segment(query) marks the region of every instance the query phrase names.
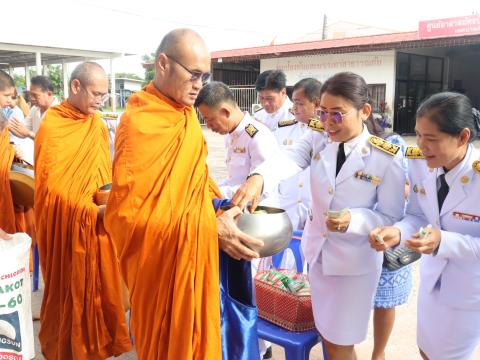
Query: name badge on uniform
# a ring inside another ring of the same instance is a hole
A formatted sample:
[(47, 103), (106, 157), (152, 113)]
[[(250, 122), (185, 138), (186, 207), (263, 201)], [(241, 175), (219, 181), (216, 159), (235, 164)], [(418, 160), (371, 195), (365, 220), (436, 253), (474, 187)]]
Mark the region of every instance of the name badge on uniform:
[(469, 221), (473, 222), (480, 223), (480, 215), (476, 215), (454, 211), (453, 214), (454, 218), (458, 219), (459, 220)]
[(380, 178), (376, 176), (370, 175), (362, 171), (358, 171), (355, 173), (355, 177), (362, 180), (366, 181), (378, 186), (381, 182), (381, 180)]
[(244, 147), (234, 147), (233, 152), (236, 153), (244, 153), (246, 152), (246, 148)]

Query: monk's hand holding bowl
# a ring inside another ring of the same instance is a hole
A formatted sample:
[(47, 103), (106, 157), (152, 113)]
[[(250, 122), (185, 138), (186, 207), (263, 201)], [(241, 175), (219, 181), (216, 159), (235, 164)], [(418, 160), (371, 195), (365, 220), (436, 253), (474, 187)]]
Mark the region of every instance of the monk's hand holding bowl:
[(251, 260), (255, 258), (259, 258), (259, 253), (255, 251), (251, 250), (251, 248), (259, 248), (263, 246), (263, 242), (250, 236), (239, 230), (236, 223), (235, 218), (242, 213), (239, 207), (235, 206), (220, 215), (217, 219), (219, 246), (221, 250), (225, 252), (233, 258), (237, 260), (243, 259), (246, 260)]

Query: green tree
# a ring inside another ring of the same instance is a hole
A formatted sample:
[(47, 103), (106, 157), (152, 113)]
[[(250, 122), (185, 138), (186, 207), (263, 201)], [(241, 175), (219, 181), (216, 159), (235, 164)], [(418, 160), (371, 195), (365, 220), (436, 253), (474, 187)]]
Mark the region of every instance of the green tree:
[[(154, 69), (149, 69), (145, 68), (145, 78), (144, 85), (148, 84), (149, 82), (153, 80), (154, 76)], [(155, 54), (153, 53), (149, 54), (147, 54), (142, 57), (143, 62), (146, 64), (153, 64), (155, 61)]]
[(63, 90), (63, 73), (61, 65), (48, 65), (47, 68), (47, 72), (46, 77), (47, 75), (50, 79), (52, 83), (54, 89), (54, 93), (56, 97), (60, 99), (64, 97)]
[(15, 73), (14, 75), (13, 73), (13, 79), (17, 88), (21, 88), (25, 89), (25, 77), (24, 75), (20, 75)]
[(119, 72), (114, 74), (117, 79), (120, 78), (125, 78), (137, 80), (144, 80), (141, 77), (133, 73)]

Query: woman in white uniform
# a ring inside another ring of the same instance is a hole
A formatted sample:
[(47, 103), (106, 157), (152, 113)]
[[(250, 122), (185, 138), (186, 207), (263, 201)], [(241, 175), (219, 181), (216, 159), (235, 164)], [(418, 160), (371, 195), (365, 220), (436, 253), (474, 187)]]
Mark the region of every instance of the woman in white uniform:
[(374, 296), (382, 268), (382, 255), (370, 249), (368, 234), (373, 227), (393, 224), (403, 216), (405, 175), (402, 165), (402, 155), (399, 147), (369, 134), (364, 122), (372, 112), (368, 97), (368, 88), (363, 78), (353, 73), (338, 73), (322, 85), (319, 118), (309, 123), (310, 131), (282, 155), (268, 160), (254, 170), (247, 181), (236, 193), (232, 201), (242, 208), (251, 200), (258, 199), (263, 185), (266, 190), (272, 187), (280, 180), (311, 166), (311, 179), (312, 203), (302, 240), (302, 248), (309, 265), (309, 277), (311, 285), (313, 307), (316, 326), (324, 339), (329, 359), (347, 360), (356, 358), (354, 345), (365, 339)]
[[(445, 92), (433, 95), (421, 104), (417, 111), (416, 130), (418, 148), (408, 148), (410, 185), (409, 201), (404, 219), (391, 227), (373, 229), (371, 236), (371, 246), (380, 251), (400, 243), (417, 252), (422, 253), (417, 316), (417, 342), (423, 358), (432, 360), (471, 359), (476, 348), (480, 343), (480, 154), (472, 143), (480, 129), (480, 116), (467, 97), (461, 94)], [(419, 229), (428, 225), (426, 237), (419, 238)], [(378, 234), (386, 244), (380, 244), (375, 240)]]

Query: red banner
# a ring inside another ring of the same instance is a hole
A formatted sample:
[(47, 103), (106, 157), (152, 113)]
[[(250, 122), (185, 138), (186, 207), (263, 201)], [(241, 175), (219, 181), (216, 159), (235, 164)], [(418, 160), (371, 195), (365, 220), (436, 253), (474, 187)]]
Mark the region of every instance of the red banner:
[(8, 352), (0, 352), (0, 360), (21, 360), (23, 359), (23, 355), (19, 354), (12, 353)]
[(419, 37), (423, 38), (440, 37), (457, 36), (480, 34), (480, 15), (474, 15), (470, 16), (452, 18), (435, 20), (421, 21), (419, 23)]

